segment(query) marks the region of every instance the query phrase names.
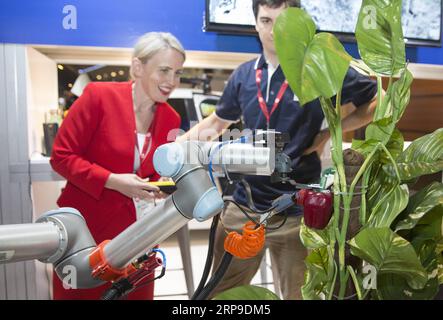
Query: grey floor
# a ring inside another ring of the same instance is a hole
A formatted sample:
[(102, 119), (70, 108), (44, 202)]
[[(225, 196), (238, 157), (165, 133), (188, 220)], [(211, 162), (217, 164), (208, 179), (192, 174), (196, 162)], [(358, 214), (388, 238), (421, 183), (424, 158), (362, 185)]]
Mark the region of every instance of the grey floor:
[[(167, 269), (165, 276), (155, 282), (155, 287), (154, 300), (187, 300), (188, 298), (185, 279), (178, 242), (174, 235), (162, 243), (160, 247), (166, 255), (167, 263)], [(191, 254), (193, 271), (194, 283), (195, 288), (197, 287), (202, 275), (207, 254), (209, 230), (190, 230), (191, 244)], [(274, 292), (275, 290), (273, 283), (271, 270), (269, 264), (265, 262), (266, 268), (266, 274), (263, 278), (259, 270), (252, 281), (252, 284), (262, 286)], [(268, 256), (266, 261), (270, 261)]]

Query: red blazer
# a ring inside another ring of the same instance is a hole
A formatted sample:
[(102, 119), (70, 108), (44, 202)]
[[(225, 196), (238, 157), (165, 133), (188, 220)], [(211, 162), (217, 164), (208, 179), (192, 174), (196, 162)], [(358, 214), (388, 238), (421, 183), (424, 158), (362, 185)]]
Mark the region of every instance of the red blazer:
[[(135, 211), (132, 199), (118, 192), (103, 187), (111, 173), (133, 173), (136, 139), (136, 130), (132, 96), (132, 82), (120, 82), (100, 83), (89, 83), (81, 97), (73, 104), (58, 133), (54, 143), (50, 161), (52, 168), (67, 180), (66, 186), (62, 191), (57, 203), (61, 207), (72, 207), (78, 209), (85, 219), (92, 235), (98, 244), (105, 240), (113, 238), (124, 230), (136, 220)], [(158, 103), (150, 131), (152, 138), (152, 146), (146, 158), (141, 164), (139, 173), (142, 178), (150, 177), (151, 181), (158, 180), (159, 176), (154, 170), (152, 160), (153, 154), (157, 147), (175, 139), (175, 134), (180, 125), (180, 117), (174, 109), (166, 103)]]

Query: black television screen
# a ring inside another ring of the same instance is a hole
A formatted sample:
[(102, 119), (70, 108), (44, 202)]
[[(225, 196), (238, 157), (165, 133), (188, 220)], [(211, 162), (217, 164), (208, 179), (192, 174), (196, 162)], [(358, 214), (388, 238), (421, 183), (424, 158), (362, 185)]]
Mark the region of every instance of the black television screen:
[[(402, 22), (405, 40), (408, 45), (424, 45), (441, 46), (442, 24), (442, 4), (443, 0), (403, 0)], [(301, 5), (313, 18), (319, 31), (333, 32), (343, 41), (355, 41), (354, 36), (354, 32), (362, 0), (301, 0)], [(215, 31), (231, 33), (250, 34), (255, 33), (254, 23), (255, 23), (252, 11), (252, 0), (248, 1), (242, 0), (206, 0), (206, 8), (205, 29), (208, 31)]]
[(206, 0), (205, 21), (205, 31), (216, 31), (228, 33), (253, 34), (255, 33), (255, 19), (252, 10), (252, 1), (244, 0)]
[[(402, 20), (403, 32), (407, 44), (416, 44), (441, 45), (442, 0), (403, 0)], [(343, 39), (346, 40), (346, 34), (351, 35), (354, 33), (362, 0), (302, 0), (301, 3), (303, 8), (313, 17), (318, 29), (322, 31), (335, 32), (343, 35)]]

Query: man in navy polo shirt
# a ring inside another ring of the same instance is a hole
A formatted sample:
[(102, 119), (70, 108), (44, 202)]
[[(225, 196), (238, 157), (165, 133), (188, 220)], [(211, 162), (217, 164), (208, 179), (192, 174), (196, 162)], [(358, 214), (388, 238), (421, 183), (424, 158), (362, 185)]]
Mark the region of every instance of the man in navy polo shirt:
[[(317, 183), (321, 172), (321, 165), (318, 153), (329, 138), (329, 129), (320, 130), (324, 117), (319, 101), (315, 100), (301, 107), (296, 96), (286, 84), (284, 75), (280, 67), (273, 40), (272, 28), (277, 17), (287, 6), (298, 6), (298, 1), (284, 0), (253, 0), (253, 8), (256, 21), (256, 28), (263, 47), (263, 53), (258, 59), (244, 63), (233, 72), (214, 113), (177, 140), (208, 138), (208, 128), (214, 132), (212, 138), (216, 138), (231, 124), (242, 119), (246, 129), (274, 129), (279, 132), (289, 133), (290, 141), (285, 147), (284, 152), (292, 159), (293, 179), (301, 183)], [(299, 229), (302, 214), (295, 206), (287, 211), (288, 217), (284, 225), (276, 230), (266, 230), (266, 247), (270, 250), (273, 272), (278, 278), (283, 299), (301, 299), (300, 289), (304, 282), (304, 278), (306, 250), (299, 238)], [(365, 125), (371, 121), (376, 102), (376, 83), (350, 68), (345, 79), (342, 94), (342, 103), (355, 105), (355, 110), (342, 122), (343, 132), (352, 131)], [(250, 176), (245, 178), (250, 186), (253, 203), (258, 210), (267, 210), (273, 200), (285, 193), (294, 193), (294, 187), (287, 183), (271, 183), (269, 176)], [(254, 258), (243, 260), (234, 258), (221, 282), (211, 294), (214, 295), (233, 287), (249, 284), (259, 267), (265, 250)], [(235, 205), (229, 203), (222, 216), (222, 223), (218, 228), (215, 243), (214, 266), (217, 267), (224, 253), (223, 243), (227, 232), (234, 231), (241, 233), (242, 227), (248, 219)], [(233, 196), (234, 200), (249, 212), (245, 189), (242, 184), (237, 184)], [(285, 217), (277, 214), (270, 220), (271, 224), (277, 226)]]

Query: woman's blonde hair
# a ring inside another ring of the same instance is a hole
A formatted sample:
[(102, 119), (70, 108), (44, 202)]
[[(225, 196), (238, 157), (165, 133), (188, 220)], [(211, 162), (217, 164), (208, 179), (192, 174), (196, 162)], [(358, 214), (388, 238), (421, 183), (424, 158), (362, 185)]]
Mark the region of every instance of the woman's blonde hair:
[[(143, 35), (138, 39), (133, 51), (132, 58), (137, 58), (144, 64), (154, 55), (161, 50), (171, 48), (176, 50), (182, 54), (184, 59), (186, 59), (186, 55), (185, 51), (183, 47), (177, 38), (170, 33), (166, 32), (150, 32)], [(133, 75), (132, 72), (132, 66), (131, 69), (131, 75)]]

